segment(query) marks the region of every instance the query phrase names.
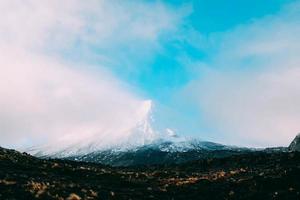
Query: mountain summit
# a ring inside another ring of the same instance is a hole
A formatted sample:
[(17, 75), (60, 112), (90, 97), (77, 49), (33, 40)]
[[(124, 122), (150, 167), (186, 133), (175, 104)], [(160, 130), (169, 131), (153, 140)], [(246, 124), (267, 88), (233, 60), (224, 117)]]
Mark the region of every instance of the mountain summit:
[[(152, 101), (147, 100), (138, 108), (136, 113), (132, 114), (136, 117), (132, 119), (123, 119), (113, 128), (100, 128), (96, 131), (89, 134), (74, 134), (70, 133), (69, 137), (62, 138), (58, 138), (53, 142), (48, 143), (41, 145), (25, 149), (23, 150), (33, 155), (40, 156), (46, 156), (63, 157), (77, 155), (84, 155), (89, 153), (111, 149), (131, 149), (140, 146), (146, 145), (151, 143), (158, 138), (158, 133), (152, 127), (152, 116), (151, 116), (153, 105)], [(104, 123), (103, 127), (106, 127)]]

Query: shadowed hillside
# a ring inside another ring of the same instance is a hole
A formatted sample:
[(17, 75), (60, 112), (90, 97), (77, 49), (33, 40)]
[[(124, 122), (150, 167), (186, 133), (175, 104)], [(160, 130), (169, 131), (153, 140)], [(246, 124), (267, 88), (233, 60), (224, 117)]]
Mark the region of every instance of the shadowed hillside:
[(218, 199), (300, 199), (300, 152), (255, 152), (223, 158), (204, 159), (183, 164), (127, 167), (121, 167), (117, 168), (96, 164), (59, 160), (44, 160), (33, 157), (27, 154), (22, 154), (16, 151), (1, 148), (0, 153), (0, 199), (98, 199)]

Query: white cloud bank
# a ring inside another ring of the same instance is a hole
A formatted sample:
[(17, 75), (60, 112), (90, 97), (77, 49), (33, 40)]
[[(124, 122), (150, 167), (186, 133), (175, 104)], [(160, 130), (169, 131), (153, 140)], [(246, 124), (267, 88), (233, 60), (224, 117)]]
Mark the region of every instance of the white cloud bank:
[(0, 106), (1, 108), (0, 119), (1, 140), (2, 144), (16, 144), (26, 142), (33, 144), (46, 142), (51, 143), (63, 141), (64, 145), (68, 145), (82, 141), (89, 141), (90, 137), (97, 138), (97, 136), (103, 139), (104, 134), (111, 139), (116, 139), (121, 138), (123, 133), (134, 127), (139, 121), (144, 119), (148, 114), (148, 110), (144, 110), (145, 102), (130, 92), (117, 80), (108, 73), (103, 70), (95, 74), (67, 66), (44, 57), (29, 55), (23, 52), (15, 51), (10, 52), (7, 48), (0, 54), (3, 56), (0, 62), (1, 68), (0, 83)]
[(260, 147), (265, 146), (288, 145), (295, 136), (300, 130), (300, 58), (299, 54), (300, 50), (300, 3), (296, 3), (283, 8), (281, 12), (276, 15), (257, 20), (250, 24), (243, 25), (225, 33), (221, 36), (218, 54), (214, 60), (205, 71), (201, 71), (201, 80), (192, 82), (187, 88), (185, 92), (192, 94), (191, 98), (194, 99), (197, 106), (204, 114), (208, 126), (213, 127), (219, 134), (217, 140), (226, 143)]
[(56, 0), (49, 1), (27, 0), (23, 1), (15, 0), (6, 0), (0, 2), (0, 7), (2, 15), (0, 27), (1, 42), (11, 43), (28, 47), (36, 46), (41, 47), (50, 46), (58, 48), (67, 47), (75, 47), (72, 45), (83, 45), (98, 44), (97, 48), (102, 48), (116, 45), (118, 46), (122, 43), (128, 44), (129, 41), (138, 43), (144, 41), (149, 44), (154, 43), (159, 39), (160, 34), (176, 29), (177, 25), (180, 21), (184, 13), (180, 12), (161, 3), (157, 2), (156, 3), (135, 1), (120, 1), (90, 0), (86, 1), (74, 0), (67, 0), (63, 2)]
[(134, 6), (124, 1), (82, 1), (72, 0), (60, 1), (56, 0), (50, 1), (28, 0), (22, 1), (14, 0), (0, 1), (1, 18), (0, 24), (0, 145), (11, 147), (25, 147), (36, 145), (55, 144), (57, 149), (86, 140), (90, 142), (96, 138), (104, 143), (117, 142), (127, 137), (131, 129), (148, 117), (151, 104), (137, 95), (127, 86), (101, 67), (87, 69), (86, 67), (49, 56), (44, 52), (52, 51), (51, 56), (62, 50), (71, 50), (74, 46), (79, 45), (83, 48), (92, 45), (105, 49), (110, 46), (117, 46), (130, 41), (150, 43), (155, 43), (162, 32), (172, 30), (176, 25), (177, 15), (174, 10), (158, 3), (143, 3), (137, 2)]

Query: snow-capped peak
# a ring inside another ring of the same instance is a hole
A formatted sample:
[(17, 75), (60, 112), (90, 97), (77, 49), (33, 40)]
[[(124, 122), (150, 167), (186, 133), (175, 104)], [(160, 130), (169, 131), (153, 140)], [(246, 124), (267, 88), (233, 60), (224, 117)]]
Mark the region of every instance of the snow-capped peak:
[(116, 126), (116, 128), (108, 129), (102, 128), (79, 137), (79, 136), (70, 134), (63, 138), (57, 138), (57, 141), (51, 143), (28, 149), (25, 150), (31, 154), (40, 155), (60, 155), (59, 157), (74, 155), (83, 154), (109, 149), (128, 149), (149, 144), (158, 139), (160, 135), (152, 128), (152, 116), (153, 102), (150, 100), (146, 100), (137, 108), (135, 113), (133, 113), (131, 119), (119, 119), (116, 117), (116, 124), (118, 121), (122, 121), (121, 125)]
[(168, 128), (159, 132), (153, 128), (153, 120), (152, 113), (153, 105), (152, 101), (148, 100), (143, 102), (133, 115), (136, 118), (127, 120), (131, 123), (127, 123), (125, 127), (119, 126), (115, 129), (110, 129), (90, 134), (76, 142), (70, 143), (63, 138), (54, 143), (29, 149), (26, 151), (37, 156), (47, 156), (60, 158), (65, 157), (71, 157), (82, 156), (93, 153), (102, 152), (109, 150), (115, 152), (119, 152), (134, 151), (143, 148), (151, 148), (158, 149), (165, 152), (179, 152), (188, 151), (192, 149), (214, 149), (219, 148), (223, 149), (226, 148), (222, 145), (194, 140), (188, 139), (184, 137), (180, 137), (175, 130)]

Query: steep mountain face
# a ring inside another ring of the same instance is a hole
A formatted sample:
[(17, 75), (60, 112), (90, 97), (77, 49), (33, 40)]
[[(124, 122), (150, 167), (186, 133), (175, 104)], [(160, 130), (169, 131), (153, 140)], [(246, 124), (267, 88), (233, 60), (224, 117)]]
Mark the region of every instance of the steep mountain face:
[(289, 150), (292, 151), (300, 151), (300, 135), (299, 133), (291, 143), (289, 146)]

